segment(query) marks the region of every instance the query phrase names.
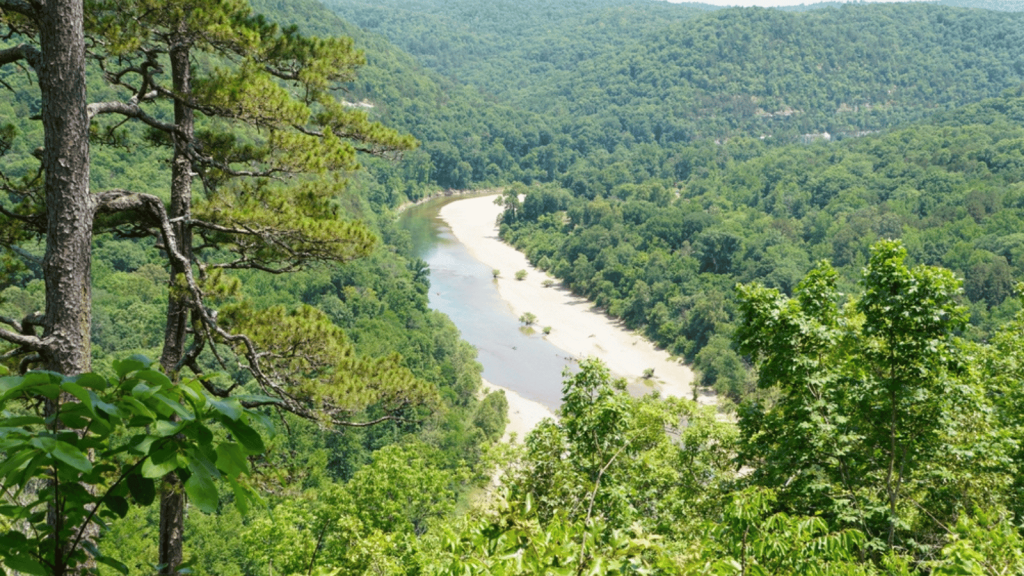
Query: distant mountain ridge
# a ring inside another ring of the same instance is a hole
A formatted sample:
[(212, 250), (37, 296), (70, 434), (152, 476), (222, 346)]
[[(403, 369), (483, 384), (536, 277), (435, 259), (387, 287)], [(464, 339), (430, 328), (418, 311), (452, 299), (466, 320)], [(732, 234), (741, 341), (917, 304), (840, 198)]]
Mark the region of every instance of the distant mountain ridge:
[(1024, 11), (1024, 1), (1020, 0), (938, 0), (938, 5), (948, 6), (1009, 12), (1020, 12)]
[[(680, 5), (642, 0), (600, 0), (552, 4), (536, 1), (483, 3), (473, 0), (374, 0), (327, 0), (330, 7), (355, 24), (384, 35), (418, 59), (424, 66), (493, 95), (499, 101), (570, 122), (564, 130), (581, 132), (581, 123), (600, 125), (603, 132), (619, 124), (620, 138), (604, 137), (607, 149), (633, 142), (659, 142), (746, 135), (793, 139), (804, 133), (873, 131), (994, 95), (1024, 80), (1024, 16), (984, 10), (962, 10), (930, 3), (811, 5), (814, 10), (724, 9), (707, 5)], [(980, 5), (983, 1), (947, 0)]]

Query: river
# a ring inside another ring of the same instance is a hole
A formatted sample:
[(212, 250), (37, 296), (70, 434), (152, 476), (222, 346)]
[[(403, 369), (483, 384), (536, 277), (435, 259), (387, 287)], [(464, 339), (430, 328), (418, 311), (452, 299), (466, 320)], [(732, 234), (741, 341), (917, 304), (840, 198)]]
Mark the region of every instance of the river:
[(526, 398), (537, 401), (554, 410), (560, 406), (562, 371), (575, 365), (566, 358), (566, 353), (545, 340), (541, 332), (524, 331), (509, 306), (499, 297), (490, 268), (473, 258), (465, 247), (454, 238), (449, 227), (437, 214), (443, 205), (463, 198), (442, 198), (405, 209), (398, 224), (410, 233), (415, 255), (427, 262), (430, 268), (430, 306), (450, 317), (461, 332), (463, 338), (477, 348), (479, 360), (483, 366), (483, 377), (492, 383), (513, 390)]

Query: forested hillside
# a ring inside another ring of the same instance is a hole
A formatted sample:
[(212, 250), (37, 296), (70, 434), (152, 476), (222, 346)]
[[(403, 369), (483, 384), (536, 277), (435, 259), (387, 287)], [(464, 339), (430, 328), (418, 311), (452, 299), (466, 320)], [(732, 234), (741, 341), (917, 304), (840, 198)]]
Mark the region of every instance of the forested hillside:
[(1024, 11), (1024, 3), (1019, 0), (940, 0), (936, 3), (940, 5), (999, 11), (1016, 12)]
[[(76, 439), (61, 435), (59, 453), (86, 474), (94, 472), (83, 451), (95, 452), (96, 473), (81, 480), (95, 489), (55, 504), (69, 508), (68, 522), (90, 523), (92, 508), (114, 523), (98, 543), (93, 528), (84, 546), (72, 536), (66, 556), (41, 549), (19, 531), (29, 514), (56, 501), (56, 492), (12, 508), (13, 483), (34, 482), (41, 460), (25, 461), (24, 433), (46, 436), (46, 459), (55, 445), (42, 417), (77, 427), (82, 423), (69, 402), (56, 410), (6, 376), (41, 366), (43, 357), (18, 342), (32, 342), (47, 304), (44, 250), (50, 244), (41, 189), (49, 175), (38, 171), (46, 124), (39, 121), (42, 101), (33, 67), (3, 66), (2, 193), (0, 323), (25, 334), (0, 346), (3, 429), (0, 433), (4, 493), (0, 571), (65, 574), (66, 564), (92, 556), (113, 571), (178, 573), (181, 556), (169, 566), (164, 559), (167, 498), (190, 496), (194, 512), (185, 517), (184, 560), (199, 574), (235, 574), (265, 565), (250, 537), (272, 520), (278, 502), (307, 503), (327, 492), (346, 500), (353, 491), (383, 489), (366, 464), (386, 467), (386, 453), (408, 468), (411, 482), (430, 482), (409, 497), (425, 504), (408, 518), (420, 531), (455, 508), (483, 480), (485, 449), (503, 433), (506, 405), (502, 394), (478, 395), (480, 367), (475, 353), (445, 316), (428, 309), (429, 270), (410, 254), (408, 236), (396, 228), (388, 202), (345, 186), (356, 167), (353, 147), (332, 138), (331, 129), (370, 151), (361, 157), (388, 167), (413, 141), (344, 106), (336, 106), (324, 87), (336, 82), (329, 67), (358, 68), (338, 19), (310, 19), (306, 30), (332, 40), (312, 40), (248, 15), (246, 4), (212, 2), (187, 26), (206, 27), (211, 13), (237, 28), (208, 31), (217, 40), (196, 45), (192, 72), (201, 105), (193, 127), (182, 127), (173, 97), (131, 94), (136, 74), (157, 86), (178, 69), (165, 63), (166, 46), (148, 47), (151, 56), (103, 52), (135, 32), (126, 46), (163, 40), (118, 19), (134, 17), (159, 31), (164, 14), (145, 4), (95, 2), (85, 26), (94, 50), (85, 76), (93, 117), (89, 154), (89, 203), (108, 197), (160, 208), (140, 215), (95, 208), (89, 299), (85, 365), (100, 374), (76, 390), (96, 425)], [(164, 365), (159, 376), (153, 360), (167, 362), (168, 312), (182, 293), (206, 298), (179, 333), (192, 340), (179, 364)], [(201, 221), (210, 228), (194, 232), (195, 281), (175, 267), (185, 239), (170, 228)], [(36, 40), (31, 25), (2, 14), (6, 48)], [(381, 512), (379, 536), (398, 548), (414, 534)], [(270, 81), (258, 71), (242, 72), (249, 50), (260, 51), (261, 66), (293, 81)], [(142, 371), (154, 388), (126, 399), (116, 395)], [(177, 168), (186, 157), (194, 166), (186, 176), (197, 181), (182, 203)], [(302, 14), (301, 4), (262, 6), (269, 18), (288, 24), (282, 14)], [(137, 461), (123, 451), (134, 430), (150, 435)], [(312, 61), (322, 68), (301, 77), (272, 68), (283, 60), (295, 71)], [(430, 169), (408, 190), (395, 191), (398, 199), (424, 192)], [(301, 134), (288, 134), (306, 106), (315, 108)], [(194, 129), (191, 155), (182, 154), (174, 141)], [(30, 538), (48, 539), (45, 519), (32, 518), (43, 527)], [(109, 121), (103, 107), (128, 114)], [(239, 515), (250, 503), (257, 504), (254, 517)], [(168, 18), (197, 14), (182, 6)], [(178, 369), (196, 376), (178, 381)], [(84, 549), (99, 544), (106, 555)], [(173, 213), (188, 204), (192, 214)]]
[(539, 265), (673, 351), (697, 363), (706, 384), (738, 399), (750, 390), (740, 358), (730, 349), (729, 338), (736, 325), (736, 311), (730, 293), (734, 283), (757, 281), (790, 294), (813, 263), (826, 258), (840, 271), (843, 289), (853, 291), (871, 245), (880, 238), (902, 238), (913, 261), (952, 269), (965, 279), (965, 294), (971, 304), (971, 338), (986, 338), (1019, 308), (1013, 293), (1015, 282), (1024, 275), (1016, 249), (1022, 225), (1017, 191), (1024, 177), (1019, 164), (1024, 100), (1016, 93), (939, 116), (933, 120), (879, 135), (836, 143), (769, 148), (759, 141), (735, 141), (685, 150), (692, 163), (687, 178), (674, 189), (680, 155), (652, 155), (616, 163), (610, 172), (620, 174), (619, 182), (597, 182), (577, 195), (555, 186), (528, 189), (520, 211), (506, 213), (503, 234)]
[[(404, 574), (878, 574), (931, 575), (1024, 573), (1022, 438), (1024, 223), (1024, 20), (1016, 13), (915, 4), (854, 5), (787, 11), (626, 0), (521, 2), (278, 0), (235, 1), (90, 0), (82, 24), (90, 59), (80, 67), (91, 108), (67, 110), (45, 104), (35, 47), (82, 36), (41, 34), (43, 4), (0, 0), (0, 117), (0, 573), (265, 575)], [(393, 208), (443, 187), (504, 186), (501, 234), (539, 266), (692, 365), (723, 400), (717, 409), (679, 398), (631, 397), (598, 359), (584, 359), (564, 383), (559, 420), (545, 420), (519, 445), (500, 444), (508, 406), (503, 393), (482, 394), (475, 352), (446, 317), (428, 308), (430, 273), (395, 222)], [(64, 206), (50, 197), (62, 145), (87, 151), (89, 255), (82, 274), (47, 275), (64, 221), (46, 212)], [(55, 333), (42, 312), (63, 280), (84, 280), (80, 370), (53, 371)], [(73, 142), (45, 141), (70, 120), (89, 129)]]
[(496, 95), (497, 101), (548, 114), (555, 132), (569, 135), (572, 148), (585, 154), (597, 146), (612, 152), (617, 146), (656, 142), (660, 144), (737, 135), (766, 136), (788, 143), (802, 134), (827, 132), (841, 136), (892, 126), (940, 110), (993, 96), (1022, 80), (1024, 65), (1016, 48), (1024, 37), (1024, 21), (1019, 15), (912, 3), (862, 4), (798, 12), (771, 10), (719, 10), (708, 13), (705, 7), (659, 3), (588, 3), (557, 5), (516, 3), (511, 10), (495, 4), (482, 11), (474, 2), (364, 3), (334, 0), (329, 4), (358, 25), (382, 33), (438, 72)]

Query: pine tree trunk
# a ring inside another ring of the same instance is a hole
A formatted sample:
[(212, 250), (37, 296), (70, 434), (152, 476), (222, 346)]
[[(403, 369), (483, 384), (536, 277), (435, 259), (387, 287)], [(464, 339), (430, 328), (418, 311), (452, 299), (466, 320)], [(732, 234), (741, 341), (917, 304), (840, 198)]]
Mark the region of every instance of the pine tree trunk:
[[(90, 370), (91, 302), (91, 251), (93, 208), (89, 192), (89, 124), (86, 105), (85, 53), (82, 0), (44, 0), (35, 5), (35, 20), (39, 34), (40, 56), (35, 68), (41, 95), (41, 113), (44, 130), (43, 167), (45, 171), (44, 189), (47, 218), (46, 248), (42, 266), (45, 285), (45, 338), (52, 341), (43, 356), (44, 367), (66, 375), (76, 375)], [(59, 537), (54, 539), (54, 574), (61, 576), (67, 573), (66, 542)], [(48, 510), (47, 521), (57, 534), (63, 525), (65, 511), (58, 506)]]
[[(179, 249), (187, 261), (192, 262), (192, 236), (189, 222), (191, 213), (192, 167), (189, 154), (194, 128), (193, 110), (178, 99), (175, 103), (175, 123), (180, 133), (173, 135), (174, 149), (172, 172), (171, 203), (169, 212)], [(160, 506), (159, 563), (162, 567), (160, 574), (177, 574), (177, 567), (183, 562), (183, 530), (185, 495), (179, 478), (172, 473), (164, 477)], [(176, 278), (185, 272), (182, 266), (172, 259), (165, 339), (161, 363), (167, 373), (177, 380), (174, 373), (185, 353), (190, 306), (189, 297), (176, 288)], [(174, 92), (179, 95), (187, 95), (191, 92), (190, 45), (181, 39), (171, 47), (170, 54)]]
[(89, 124), (86, 106), (85, 60), (82, 0), (46, 0), (41, 3), (38, 20), (41, 60), (37, 73), (41, 94), (44, 139), (45, 199), (47, 214), (47, 243), (42, 267), (45, 281), (46, 300), (44, 337), (53, 337), (54, 343), (44, 359), (46, 368), (67, 375), (75, 375), (90, 370), (91, 296), (91, 249), (93, 210), (89, 194)]

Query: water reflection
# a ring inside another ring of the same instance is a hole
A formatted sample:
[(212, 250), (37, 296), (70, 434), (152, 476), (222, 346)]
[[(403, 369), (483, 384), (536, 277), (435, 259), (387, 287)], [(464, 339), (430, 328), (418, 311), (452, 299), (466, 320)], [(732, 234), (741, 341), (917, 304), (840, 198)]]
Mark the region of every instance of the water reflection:
[(431, 307), (449, 316), (462, 333), (462, 337), (478, 349), (478, 359), (484, 367), (483, 377), (493, 383), (513, 390), (525, 397), (542, 403), (553, 409), (560, 405), (562, 370), (575, 364), (565, 358), (565, 353), (545, 340), (539, 330), (530, 334), (523, 331), (511, 308), (499, 298), (490, 268), (473, 258), (465, 247), (455, 239), (448, 227), (437, 215), (441, 207), (454, 199), (435, 200), (406, 210), (399, 221), (402, 228), (410, 232), (415, 254), (429, 264), (431, 287), (429, 297)]

